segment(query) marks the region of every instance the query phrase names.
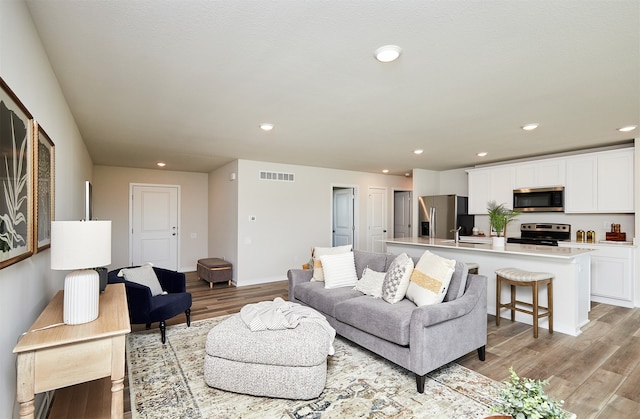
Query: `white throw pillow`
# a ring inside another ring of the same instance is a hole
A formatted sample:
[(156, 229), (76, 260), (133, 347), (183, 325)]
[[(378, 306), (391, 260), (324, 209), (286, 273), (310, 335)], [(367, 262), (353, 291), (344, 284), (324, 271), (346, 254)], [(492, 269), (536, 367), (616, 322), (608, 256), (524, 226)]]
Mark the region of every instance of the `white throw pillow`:
[(330, 255), (326, 255), (320, 256), (324, 272), (324, 278), (325, 288), (352, 287), (356, 284), (358, 280), (357, 278), (353, 252)]
[(416, 266), (411, 276), (411, 280), (405, 296), (419, 306), (441, 303), (445, 296), (453, 273), (455, 269), (456, 261), (441, 257), (426, 250), (416, 265)]
[(384, 272), (378, 272), (373, 270), (366, 267), (363, 272), (362, 278), (358, 280), (354, 288), (354, 289), (359, 291), (366, 295), (374, 296), (372, 297), (376, 298), (382, 298), (382, 287), (386, 273)]
[(351, 252), (352, 248), (352, 245), (343, 245), (345, 246), (329, 247), (314, 247), (312, 255), (313, 261), (313, 276), (311, 280), (313, 282), (320, 282), (324, 281), (324, 273), (322, 264), (320, 258), (321, 256), (328, 255), (340, 254), (344, 253)]
[(117, 276), (123, 276), (128, 281), (136, 283), (150, 288), (152, 296), (163, 294), (162, 288), (151, 264), (147, 264), (136, 268), (128, 268), (122, 269)]
[(402, 253), (393, 260), (384, 278), (382, 290), (382, 299), (392, 304), (396, 303), (402, 300), (405, 296), (412, 272), (414, 267), (413, 260), (406, 255), (406, 253)]

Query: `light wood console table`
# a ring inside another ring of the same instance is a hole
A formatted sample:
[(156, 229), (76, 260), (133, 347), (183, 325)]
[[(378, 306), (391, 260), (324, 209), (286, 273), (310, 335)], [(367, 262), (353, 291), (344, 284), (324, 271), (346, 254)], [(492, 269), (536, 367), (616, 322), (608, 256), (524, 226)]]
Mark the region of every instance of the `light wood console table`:
[[(109, 284), (100, 298), (99, 307), (99, 317), (94, 321), (79, 325), (62, 325), (28, 333), (21, 338), (13, 351), (17, 356), (17, 400), (20, 404), (19, 413), (21, 418), (34, 418), (34, 394), (106, 377), (111, 377), (111, 418), (123, 418), (123, 398), (125, 363), (125, 336), (131, 331), (124, 284)], [(63, 291), (59, 291), (31, 327), (32, 330), (63, 322)]]

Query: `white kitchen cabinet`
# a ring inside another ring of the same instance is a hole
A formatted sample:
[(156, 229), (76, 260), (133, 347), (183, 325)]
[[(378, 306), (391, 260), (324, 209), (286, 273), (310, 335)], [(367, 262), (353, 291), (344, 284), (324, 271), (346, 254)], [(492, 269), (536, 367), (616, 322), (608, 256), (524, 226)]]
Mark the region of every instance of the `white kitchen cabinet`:
[(634, 152), (632, 148), (587, 154), (566, 158), (565, 212), (574, 213), (629, 213), (634, 211)]
[(583, 212), (588, 213), (597, 212), (597, 157), (593, 155), (584, 155), (584, 156), (568, 158), (566, 162), (565, 208), (565, 212)]
[(469, 198), (468, 202), (470, 214), (487, 214), (487, 202), (494, 200), (499, 204), (503, 203), (511, 209), (513, 202), (514, 176), (514, 167), (510, 165), (467, 170), (468, 172)]
[(591, 259), (591, 301), (626, 307), (634, 307), (634, 262), (635, 248), (630, 246), (593, 244), (565, 243), (559, 242), (560, 247), (583, 247), (592, 248)]
[(514, 189), (525, 188), (565, 186), (565, 159), (546, 159), (529, 163), (515, 164), (515, 174)]

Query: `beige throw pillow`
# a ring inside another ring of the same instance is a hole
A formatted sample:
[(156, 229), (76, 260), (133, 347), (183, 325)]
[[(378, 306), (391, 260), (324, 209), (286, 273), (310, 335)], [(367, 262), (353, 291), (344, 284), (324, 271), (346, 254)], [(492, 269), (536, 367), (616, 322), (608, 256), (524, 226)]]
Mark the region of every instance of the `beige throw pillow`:
[(345, 246), (329, 247), (314, 247), (312, 254), (313, 264), (313, 276), (311, 280), (313, 282), (320, 282), (324, 281), (324, 273), (320, 257), (326, 255), (331, 255), (344, 253), (351, 252), (352, 248), (352, 245), (343, 245)]
[(128, 281), (136, 283), (150, 288), (152, 296), (163, 294), (163, 290), (153, 268), (149, 263), (136, 268), (129, 268), (121, 269), (117, 276), (123, 276)]
[(421, 306), (434, 304), (442, 302), (445, 296), (457, 261), (441, 257), (426, 250), (416, 265), (416, 266), (411, 276), (409, 285), (406, 293), (406, 297), (417, 305)]

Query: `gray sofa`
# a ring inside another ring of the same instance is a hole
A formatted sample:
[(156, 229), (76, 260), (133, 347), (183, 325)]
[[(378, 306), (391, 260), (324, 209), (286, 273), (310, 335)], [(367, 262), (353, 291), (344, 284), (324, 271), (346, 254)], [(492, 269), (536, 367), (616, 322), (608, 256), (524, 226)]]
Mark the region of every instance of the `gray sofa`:
[[(423, 393), (427, 373), (476, 349), (480, 360), (484, 361), (487, 336), (487, 277), (483, 275), (470, 275), (462, 262), (457, 263), (444, 303), (419, 307), (406, 298), (395, 304), (363, 294), (351, 287), (324, 289), (324, 282), (311, 282), (313, 270), (292, 269), (288, 271), (289, 300), (309, 306), (324, 314), (338, 334), (416, 374), (417, 391)], [(353, 250), (358, 279), (366, 267), (379, 272), (386, 272), (396, 255)], [(459, 297), (458, 292), (466, 276), (465, 292)]]

